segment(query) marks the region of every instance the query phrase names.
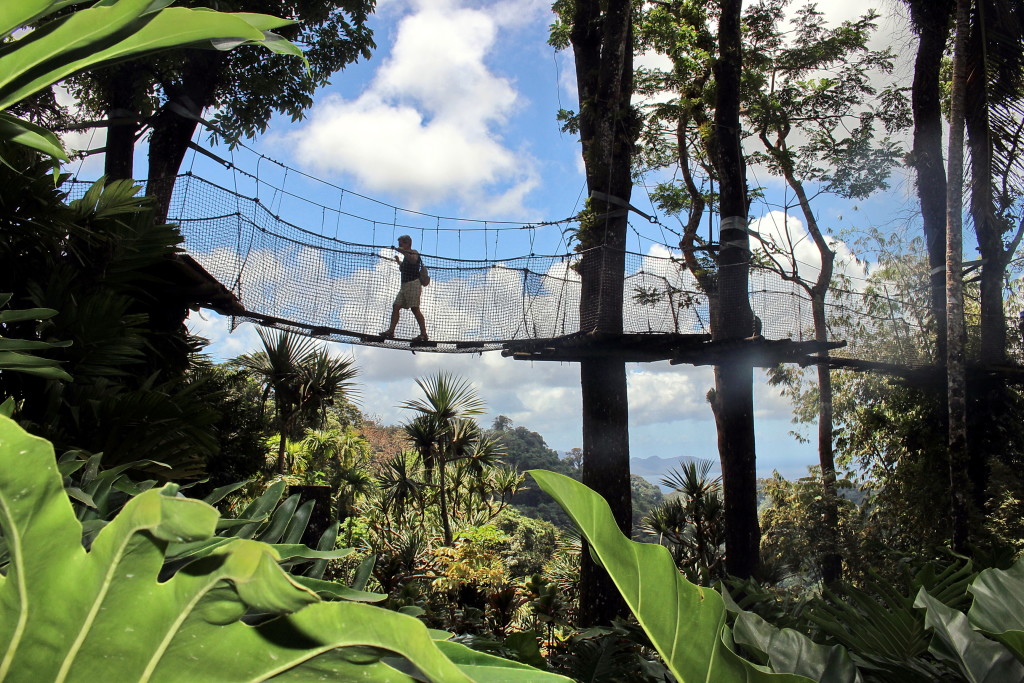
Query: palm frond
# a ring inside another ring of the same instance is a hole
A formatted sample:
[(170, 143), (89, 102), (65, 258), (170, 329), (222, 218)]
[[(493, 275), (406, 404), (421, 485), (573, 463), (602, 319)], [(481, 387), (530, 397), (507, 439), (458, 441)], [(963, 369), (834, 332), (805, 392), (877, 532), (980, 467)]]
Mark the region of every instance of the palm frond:
[(430, 377), (416, 380), (417, 384), (423, 392), (423, 398), (403, 402), (399, 406), (426, 414), (431, 414), (442, 420), (447, 420), (481, 414), (485, 407), (472, 384), (465, 380), (444, 372), (440, 372)]

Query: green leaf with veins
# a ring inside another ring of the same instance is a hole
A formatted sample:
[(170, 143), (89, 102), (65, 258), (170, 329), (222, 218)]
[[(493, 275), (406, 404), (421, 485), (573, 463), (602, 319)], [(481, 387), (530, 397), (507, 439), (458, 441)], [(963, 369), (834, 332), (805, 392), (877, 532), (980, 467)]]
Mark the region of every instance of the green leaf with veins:
[[(417, 674), (438, 681), (485, 680), (566, 680), (499, 659), (477, 662), (455, 649), (449, 659), (420, 621), (402, 614), (355, 602), (321, 602), (314, 591), (301, 585), (278, 566), (279, 553), (270, 545), (238, 537), (182, 568), (165, 582), (158, 579), (168, 545), (203, 541), (215, 533), (218, 511), (204, 502), (179, 496), (175, 484), (135, 496), (97, 536), (87, 552), (81, 544), (82, 528), (65, 493), (51, 445), (29, 435), (8, 418), (0, 419), (0, 527), (11, 557), (0, 585), (0, 681), (21, 679), (27, 671), (36, 680), (69, 681), (262, 681), (274, 677), (302, 680), (328, 672), (344, 680), (412, 681), (400, 668), (415, 667)], [(404, 659), (391, 666), (377, 650), (391, 651)], [(264, 619), (256, 626), (239, 620), (245, 614), (259, 614)]]
[(752, 682), (805, 683), (813, 679), (793, 674), (773, 673), (742, 658), (730, 648), (731, 638), (726, 623), (726, 609), (722, 596), (711, 588), (701, 587), (687, 581), (678, 570), (667, 548), (661, 545), (633, 542), (621, 533), (605, 500), (592, 490), (569, 477), (541, 470), (532, 470), (528, 473), (562, 506), (579, 528), (597, 559), (609, 574), (620, 593), (668, 667), (680, 682), (713, 681), (717, 683)]

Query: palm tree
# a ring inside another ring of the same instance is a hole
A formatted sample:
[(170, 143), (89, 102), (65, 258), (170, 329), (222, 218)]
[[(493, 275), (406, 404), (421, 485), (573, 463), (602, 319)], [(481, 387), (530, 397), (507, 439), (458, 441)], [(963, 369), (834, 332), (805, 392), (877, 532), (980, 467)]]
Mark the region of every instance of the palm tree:
[[(466, 457), (474, 440), (479, 440), (481, 430), (470, 418), (483, 412), (484, 404), (471, 384), (463, 380), (442, 372), (434, 376), (416, 380), (423, 393), (423, 398), (403, 402), (400, 406), (420, 413), (404, 427), (421, 455), (428, 474), (428, 483), (436, 486), (439, 498), (440, 512), (445, 545), (452, 545), (453, 539), (448, 504), (448, 487), (446, 479), (446, 462)], [(436, 465), (436, 482), (430, 479)]]
[(436, 465), (436, 454), (435, 445), (439, 437), (439, 431), (437, 423), (431, 416), (423, 414), (418, 416), (404, 425), (403, 429), (410, 440), (424, 467), (425, 478), (428, 483), (434, 483), (434, 472)]
[(708, 460), (686, 462), (679, 471), (674, 469), (661, 481), (663, 486), (670, 487), (679, 495), (653, 509), (645, 520), (647, 528), (668, 543), (676, 563), (689, 579), (702, 585), (724, 574), (724, 505), (720, 478), (709, 478), (713, 462)]
[(326, 348), (318, 348), (315, 341), (287, 331), (272, 332), (259, 327), (258, 333), (265, 350), (242, 356), (234, 360), (237, 364), (249, 369), (259, 377), (264, 387), (264, 403), (273, 395), (275, 410), (275, 421), (280, 438), (277, 460), (277, 472), (286, 473), (286, 458), (287, 438), (296, 438), (299, 427), (305, 422), (323, 423), (326, 409), (344, 396), (353, 394), (353, 378), (359, 373), (352, 358), (331, 356)]

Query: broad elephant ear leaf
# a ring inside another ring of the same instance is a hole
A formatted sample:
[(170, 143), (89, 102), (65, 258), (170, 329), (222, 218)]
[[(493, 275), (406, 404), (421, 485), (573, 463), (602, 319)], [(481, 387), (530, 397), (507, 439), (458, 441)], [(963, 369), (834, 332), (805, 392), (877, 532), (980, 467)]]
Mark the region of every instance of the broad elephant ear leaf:
[(983, 570), (967, 590), (975, 597), (968, 614), (969, 619), (975, 628), (998, 640), (1008, 647), (1020, 661), (1024, 663), (1024, 557), (1007, 570), (989, 569)]
[(1004, 681), (1024, 681), (1024, 666), (1014, 658), (1013, 653), (1001, 643), (991, 640), (972, 628), (967, 617), (959, 611), (945, 605), (930, 595), (925, 589), (921, 587), (914, 603), (915, 607), (925, 610), (925, 623), (934, 635), (928, 650), (939, 659), (951, 663), (961, 671), (965, 679), (974, 683), (1000, 683)]
[[(268, 544), (237, 537), (184, 567), (163, 583), (158, 579), (168, 545), (203, 541), (213, 536), (219, 516), (215, 508), (201, 501), (180, 497), (176, 485), (146, 491), (131, 499), (85, 551), (81, 543), (82, 528), (64, 491), (51, 444), (29, 435), (8, 418), (0, 419), (0, 527), (11, 557), (0, 582), (0, 681), (31, 671), (33, 680), (98, 681), (264, 680), (279, 675), (305, 681), (328, 669), (342, 680), (411, 680), (381, 659), (381, 650), (395, 653), (432, 681), (469, 681), (470, 663), (463, 669), (444, 654), (421, 622), (405, 615), (354, 602), (321, 602), (315, 591), (301, 585), (279, 566), (280, 554)], [(504, 659), (496, 661), (481, 680), (501, 679)], [(256, 627), (240, 620), (247, 612), (261, 615), (263, 621)], [(532, 670), (532, 680), (565, 680)], [(521, 665), (505, 663), (517, 675)]]
[(740, 657), (727, 646), (726, 609), (722, 595), (709, 588), (700, 587), (687, 581), (677, 569), (668, 550), (661, 545), (632, 542), (619, 531), (607, 502), (590, 489), (566, 476), (540, 470), (530, 470), (531, 474), (541, 487), (559, 503), (580, 529), (597, 558), (609, 574), (631, 610), (672, 673), (682, 682), (713, 681), (727, 683), (734, 681), (768, 681), (782, 683), (810, 682), (809, 678), (797, 675), (772, 673)]
[(861, 683), (862, 679), (847, 650), (840, 645), (829, 646), (816, 643), (805, 635), (792, 629), (779, 629), (752, 612), (741, 611), (737, 616), (732, 635), (736, 643), (761, 653), (767, 660), (773, 671), (793, 673), (808, 677), (814, 680), (838, 683)]

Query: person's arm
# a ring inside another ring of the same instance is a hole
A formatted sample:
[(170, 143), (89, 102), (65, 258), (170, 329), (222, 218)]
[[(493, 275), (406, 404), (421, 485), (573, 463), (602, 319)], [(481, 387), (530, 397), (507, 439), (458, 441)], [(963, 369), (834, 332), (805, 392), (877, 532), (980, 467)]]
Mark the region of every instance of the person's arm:
[[(398, 250), (404, 255), (405, 259), (409, 261), (414, 264), (418, 262), (420, 257), (417, 250), (411, 249), (404, 249), (398, 248)], [(396, 255), (396, 261), (398, 258)]]

